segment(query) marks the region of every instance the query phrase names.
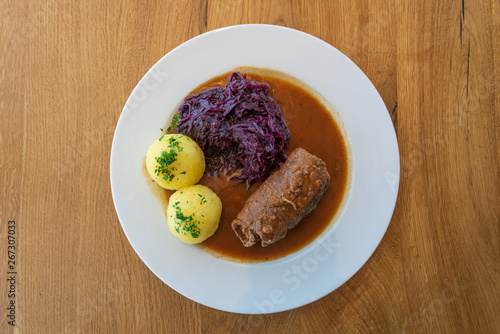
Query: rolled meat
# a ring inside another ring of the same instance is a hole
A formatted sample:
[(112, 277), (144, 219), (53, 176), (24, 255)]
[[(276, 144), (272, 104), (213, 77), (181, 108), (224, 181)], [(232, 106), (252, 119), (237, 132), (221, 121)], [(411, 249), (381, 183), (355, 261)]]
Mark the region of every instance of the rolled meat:
[(289, 156), (285, 163), (264, 182), (249, 198), (235, 220), (232, 223), (232, 228), (240, 239), (245, 247), (249, 247), (260, 241), (262, 246), (265, 247), (284, 238), (288, 231), (296, 226), (302, 218), (306, 216), (315, 208), (330, 184), (330, 176), (326, 168), (326, 164), (319, 158), (298, 147)]

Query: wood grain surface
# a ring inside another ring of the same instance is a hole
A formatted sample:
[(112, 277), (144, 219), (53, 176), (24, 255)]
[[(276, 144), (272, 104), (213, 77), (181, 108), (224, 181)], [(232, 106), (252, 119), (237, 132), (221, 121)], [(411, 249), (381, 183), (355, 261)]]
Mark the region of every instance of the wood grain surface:
[[(315, 1), (304, 0), (134, 1), (9, 0), (0, 2), (0, 106), (1, 118), (0, 333), (446, 333), (500, 333), (500, 135), (500, 3), (494, 0), (476, 1), (429, 0)], [(275, 24), (302, 30), (335, 46), (363, 70), (380, 93), (396, 128), (401, 158), (401, 182), (395, 212), (385, 237), (365, 266), (343, 286), (321, 299), (298, 309), (270, 315), (239, 315), (211, 309), (185, 298), (160, 281), (140, 260), (125, 237), (115, 212), (110, 189), (109, 160), (114, 129), (127, 98), (146, 71), (170, 50), (191, 38), (215, 28), (242, 23)], [(8, 253), (8, 235), (15, 230), (15, 253)], [(11, 269), (7, 257), (14, 254), (16, 263)]]

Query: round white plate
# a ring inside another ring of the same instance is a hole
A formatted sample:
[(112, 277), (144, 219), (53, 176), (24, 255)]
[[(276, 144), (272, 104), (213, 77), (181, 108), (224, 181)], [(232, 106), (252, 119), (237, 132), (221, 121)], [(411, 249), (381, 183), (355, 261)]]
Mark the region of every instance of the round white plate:
[[(149, 70), (131, 94), (123, 110), (117, 125), (112, 146), (110, 168), (112, 193), (117, 213), (124, 231), (134, 249), (151, 271), (172, 288), (194, 301), (221, 310), (240, 313), (270, 313), (292, 309), (314, 301), (333, 291), (355, 274), (369, 258), (380, 242), (389, 224), (395, 205), (399, 183), (399, 154), (394, 128), (383, 101), (370, 81), (355, 64), (335, 48), (321, 40), (299, 31), (278, 26), (264, 25), (240, 25), (218, 29), (193, 38), (171, 51)], [(160, 129), (169, 121), (187, 94), (199, 85), (211, 78), (229, 71), (238, 66), (250, 66), (276, 69), (300, 79), (333, 103), (341, 116), (351, 144), (353, 163), (353, 176), (350, 197), (339, 220), (313, 244), (287, 257), (271, 262), (256, 264), (242, 264), (216, 258), (196, 247), (181, 243), (169, 232), (162, 206), (149, 188), (142, 171), (143, 158), (149, 146), (161, 133)]]

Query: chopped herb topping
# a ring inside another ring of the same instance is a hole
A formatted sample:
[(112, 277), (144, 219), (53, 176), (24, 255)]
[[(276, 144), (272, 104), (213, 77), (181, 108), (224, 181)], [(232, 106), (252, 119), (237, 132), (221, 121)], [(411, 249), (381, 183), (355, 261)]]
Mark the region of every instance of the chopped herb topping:
[(205, 197), (198, 193), (197, 195), (201, 198), (200, 203), (200, 205), (205, 204), (207, 201)]
[(178, 123), (178, 122), (180, 119), (180, 113), (179, 115), (178, 113), (174, 115), (170, 125), (169, 126), (166, 131), (168, 132), (172, 131), (171, 130), (174, 126), (177, 127)]
[(170, 137), (169, 140), (169, 146), (171, 149), (172, 150), (176, 149), (180, 152), (183, 151), (183, 147), (181, 147), (179, 141), (174, 137)]
[[(168, 146), (170, 150), (169, 151), (165, 150), (162, 151), (160, 156), (155, 158), (158, 164), (157, 168), (154, 170), (157, 176), (163, 175), (163, 179), (167, 181), (172, 181), (175, 176), (173, 172), (177, 169), (171, 165), (177, 160), (177, 152), (183, 151), (183, 147), (181, 147), (179, 141), (174, 137), (168, 138), (169, 144)], [(163, 139), (163, 136), (159, 139), (159, 140)]]
[(198, 238), (201, 231), (198, 225), (200, 222), (194, 218), (195, 214), (191, 214), (193, 215), (185, 216), (178, 204), (181, 203), (177, 201), (172, 207), (176, 210), (175, 215), (175, 219), (174, 228), (177, 233), (181, 234), (190, 234), (194, 238)]

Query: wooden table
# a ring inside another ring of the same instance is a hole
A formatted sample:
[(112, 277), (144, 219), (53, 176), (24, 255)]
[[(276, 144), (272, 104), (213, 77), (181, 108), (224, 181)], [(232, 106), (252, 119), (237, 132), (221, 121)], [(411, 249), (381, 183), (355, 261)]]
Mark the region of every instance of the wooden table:
[[(0, 80), (1, 142), (0, 333), (213, 333), (500, 333), (499, 179), (500, 127), (500, 5), (498, 1), (397, 1), (283, 1), (259, 0), (179, 1), (113, 1), (3, 1), (0, 5)], [(160, 281), (139, 259), (123, 233), (114, 208), (109, 181), (109, 158), (115, 125), (129, 94), (147, 70), (165, 54), (190, 38), (215, 28), (242, 23), (269, 23), (298, 29), (329, 42), (355, 62), (368, 76), (382, 96), (395, 127), (401, 155), (401, 183), (395, 212), (385, 237), (365, 266), (340, 288), (316, 302), (294, 310), (270, 315), (238, 315), (215, 310), (190, 301)]]

